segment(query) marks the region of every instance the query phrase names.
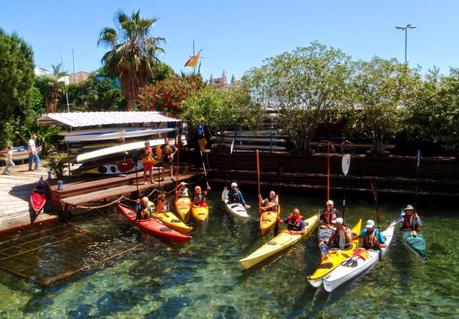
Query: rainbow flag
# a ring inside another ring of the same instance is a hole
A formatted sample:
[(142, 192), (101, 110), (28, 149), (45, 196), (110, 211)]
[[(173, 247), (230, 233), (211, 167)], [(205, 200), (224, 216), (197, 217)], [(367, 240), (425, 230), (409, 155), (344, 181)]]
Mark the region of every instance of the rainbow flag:
[(199, 58), (199, 52), (198, 54), (191, 56), (186, 62), (184, 66), (187, 67), (195, 67), (197, 65)]

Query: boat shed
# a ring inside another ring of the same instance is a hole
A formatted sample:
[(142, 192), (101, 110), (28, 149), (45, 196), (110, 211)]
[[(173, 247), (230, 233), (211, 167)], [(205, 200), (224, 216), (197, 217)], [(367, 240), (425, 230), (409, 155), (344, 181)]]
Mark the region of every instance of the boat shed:
[(77, 129), (95, 127), (101, 127), (125, 125), (131, 125), (141, 127), (150, 127), (154, 124), (169, 123), (176, 123), (182, 121), (179, 119), (166, 116), (160, 112), (150, 111), (145, 112), (129, 111), (123, 111), (119, 112), (78, 112), (56, 113), (43, 114), (38, 120), (38, 125), (55, 125), (65, 127), (69, 129)]

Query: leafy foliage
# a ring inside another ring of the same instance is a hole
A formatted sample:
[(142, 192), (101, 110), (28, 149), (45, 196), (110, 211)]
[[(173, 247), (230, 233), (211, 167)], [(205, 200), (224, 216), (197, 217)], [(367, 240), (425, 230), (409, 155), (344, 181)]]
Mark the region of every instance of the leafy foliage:
[(341, 51), (314, 42), (310, 46), (298, 48), (291, 52), (286, 52), (274, 57), (267, 59), (262, 67), (250, 69), (243, 80), (252, 88), (251, 93), (256, 103), (279, 110), (279, 114), (277, 118), (278, 126), (282, 128), (292, 141), (296, 149), (302, 152), (310, 152), (310, 142), (318, 125), (322, 123), (329, 123), (334, 121), (347, 106), (348, 82), (351, 71), (350, 58)]
[(149, 83), (153, 76), (161, 67), (157, 54), (165, 51), (159, 45), (166, 40), (163, 38), (150, 36), (150, 31), (157, 19), (153, 18), (149, 19), (141, 17), (140, 11), (133, 12), (130, 17), (121, 11), (116, 14), (117, 27), (118, 31), (113, 28), (106, 27), (101, 31), (98, 42), (99, 45), (104, 45), (111, 48), (102, 58), (106, 72), (111, 76), (119, 76), (121, 83), (121, 88), (127, 102), (127, 106), (128, 110), (134, 110), (134, 100), (137, 96), (140, 88)]
[(208, 86), (190, 97), (182, 103), (183, 113), (184, 119), (194, 126), (200, 124), (205, 125), (214, 130), (223, 130), (235, 127), (248, 127), (252, 128), (258, 124), (261, 112), (259, 105), (253, 104), (250, 98), (249, 91), (243, 87), (239, 88), (231, 88), (227, 90), (218, 90), (212, 87)]
[(155, 83), (141, 88), (137, 98), (137, 102), (142, 110), (157, 111), (162, 111), (168, 114), (176, 115), (181, 112), (181, 108), (180, 108), (182, 101), (193, 95), (205, 86), (200, 75), (180, 76), (173, 75)]
[(352, 112), (349, 124), (354, 132), (365, 135), (373, 141), (373, 153), (376, 155), (382, 154), (384, 150), (384, 144), (389, 138), (393, 137), (402, 129), (403, 117), (403, 109), (406, 105), (406, 101), (411, 98), (416, 91), (416, 86), (420, 79), (418, 72), (408, 68), (405, 64), (401, 64), (394, 60), (387, 60), (375, 57), (370, 62), (362, 61), (355, 62), (355, 71), (352, 82), (353, 102), (354, 111)]
[(0, 145), (4, 146), (12, 137), (13, 126), (7, 122), (23, 117), (25, 113), (24, 110), (27, 106), (27, 101), (30, 97), (34, 76), (33, 70), (34, 66), (33, 61), (33, 53), (31, 47), (16, 34), (8, 35), (0, 28), (0, 105), (2, 109), (2, 121), (0, 121)]

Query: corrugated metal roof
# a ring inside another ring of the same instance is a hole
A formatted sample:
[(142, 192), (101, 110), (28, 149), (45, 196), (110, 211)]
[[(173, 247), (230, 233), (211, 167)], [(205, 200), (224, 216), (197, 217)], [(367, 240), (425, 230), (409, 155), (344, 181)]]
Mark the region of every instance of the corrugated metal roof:
[(58, 113), (51, 113), (43, 115), (38, 119), (38, 125), (47, 125), (51, 124), (63, 126), (75, 127), (87, 127), (107, 125), (145, 124), (152, 123), (175, 122), (179, 122), (182, 120), (166, 116), (159, 112), (80, 112)]

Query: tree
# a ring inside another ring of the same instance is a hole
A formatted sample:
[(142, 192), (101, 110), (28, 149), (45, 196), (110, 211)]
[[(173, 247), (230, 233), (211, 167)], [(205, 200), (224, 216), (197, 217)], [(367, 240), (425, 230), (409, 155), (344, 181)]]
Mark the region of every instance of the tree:
[(372, 153), (377, 156), (383, 153), (385, 144), (389, 138), (393, 137), (401, 130), (403, 118), (403, 110), (406, 106), (406, 102), (416, 94), (416, 85), (420, 79), (419, 73), (415, 70), (410, 69), (404, 64), (398, 63), (395, 59), (389, 60), (382, 59), (378, 57), (374, 57), (370, 62), (362, 61), (355, 62), (355, 73), (352, 80), (353, 104), (353, 110), (348, 123), (353, 131), (357, 133), (362, 134), (371, 139), (373, 143)]
[(251, 102), (249, 91), (245, 88), (231, 88), (227, 90), (218, 90), (209, 86), (207, 86), (182, 102), (183, 113), (183, 117), (193, 126), (200, 124), (208, 126), (211, 129), (216, 131), (228, 129), (234, 127), (255, 127), (259, 121), (261, 112), (259, 106)]
[(30, 46), (16, 34), (8, 35), (0, 28), (0, 104), (2, 112), (2, 121), (0, 121), (0, 145), (3, 146), (8, 142), (11, 137), (13, 126), (8, 124), (13, 118), (24, 117), (24, 110), (27, 106), (27, 101), (31, 92), (34, 79), (34, 73), (33, 52)]
[(165, 51), (159, 45), (166, 40), (160, 37), (151, 37), (150, 34), (151, 29), (157, 20), (156, 18), (149, 19), (141, 17), (140, 11), (134, 12), (129, 18), (125, 13), (120, 11), (115, 16), (118, 23), (119, 34), (115, 29), (107, 27), (102, 30), (99, 37), (98, 45), (104, 45), (112, 49), (103, 56), (102, 61), (108, 74), (112, 76), (119, 76), (123, 94), (127, 102), (127, 110), (134, 110), (134, 100), (137, 96), (140, 88), (147, 84), (161, 65), (159, 60), (157, 54)]
[(452, 68), (449, 75), (445, 76), (440, 76), (438, 69), (434, 69), (429, 72), (420, 86), (417, 93), (407, 106), (406, 111), (406, 117), (404, 123), (404, 132), (417, 140), (430, 141), (439, 144), (444, 144), (454, 149), (459, 150), (459, 70)]
[(137, 102), (141, 110), (160, 111), (167, 113), (165, 114), (177, 115), (181, 113), (181, 105), (182, 101), (195, 94), (205, 86), (200, 75), (192, 75), (188, 76), (184, 75), (180, 76), (172, 75), (154, 84), (148, 85), (140, 89), (137, 99)]
[(255, 102), (267, 107), (280, 110), (277, 119), (277, 123), (290, 138), (297, 150), (301, 152), (310, 152), (310, 143), (314, 135), (315, 130), (319, 124), (333, 122), (339, 115), (341, 110), (346, 107), (348, 91), (347, 89), (351, 71), (350, 57), (339, 50), (327, 47), (314, 41), (310, 46), (298, 48), (291, 52), (286, 52), (274, 57), (266, 59), (262, 67), (251, 69), (243, 79), (251, 88), (251, 94)]

